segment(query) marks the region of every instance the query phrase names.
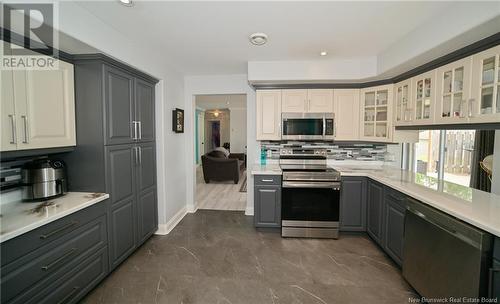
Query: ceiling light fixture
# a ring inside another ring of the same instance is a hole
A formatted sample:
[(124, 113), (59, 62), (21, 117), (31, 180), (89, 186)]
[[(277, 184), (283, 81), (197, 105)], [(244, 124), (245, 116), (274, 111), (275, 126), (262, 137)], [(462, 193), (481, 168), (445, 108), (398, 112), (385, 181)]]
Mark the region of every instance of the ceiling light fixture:
[(320, 54), (320, 56), (326, 56), (328, 53), (325, 51), (321, 51)]
[(264, 45), (268, 40), (268, 36), (264, 33), (254, 33), (249, 36), (249, 38), (250, 42), (254, 45), (261, 46), (259, 45)]
[(123, 5), (128, 7), (132, 7), (134, 5), (132, 1), (133, 0), (119, 0), (119, 2)]
[(217, 117), (219, 116), (219, 112), (217, 110), (214, 112), (214, 116)]

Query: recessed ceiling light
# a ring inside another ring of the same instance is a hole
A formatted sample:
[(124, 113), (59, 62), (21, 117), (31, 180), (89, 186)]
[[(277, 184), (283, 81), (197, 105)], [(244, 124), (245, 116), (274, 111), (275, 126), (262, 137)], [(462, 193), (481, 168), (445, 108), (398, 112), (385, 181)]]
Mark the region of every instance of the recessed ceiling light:
[(119, 0), (119, 1), (122, 5), (130, 7), (134, 5), (132, 1), (133, 0)]
[(321, 51), (320, 54), (320, 56), (326, 56), (328, 53), (325, 51)]
[(254, 33), (249, 36), (249, 39), (252, 44), (260, 46), (260, 45), (264, 45), (268, 40), (268, 36), (264, 33)]

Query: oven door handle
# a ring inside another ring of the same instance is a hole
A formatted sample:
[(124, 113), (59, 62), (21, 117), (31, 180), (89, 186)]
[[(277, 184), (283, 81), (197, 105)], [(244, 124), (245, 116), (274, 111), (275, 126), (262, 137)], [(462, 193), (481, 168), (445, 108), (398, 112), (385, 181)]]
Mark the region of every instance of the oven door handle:
[(283, 181), (282, 186), (284, 188), (329, 188), (335, 190), (340, 190), (341, 183), (339, 182), (303, 182), (287, 181)]

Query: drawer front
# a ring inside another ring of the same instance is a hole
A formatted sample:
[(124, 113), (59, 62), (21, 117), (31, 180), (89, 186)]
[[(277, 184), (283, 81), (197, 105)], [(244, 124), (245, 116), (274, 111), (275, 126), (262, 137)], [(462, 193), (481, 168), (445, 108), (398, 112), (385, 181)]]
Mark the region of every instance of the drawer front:
[(52, 244), (56, 246), (65, 240), (62, 240), (69, 234), (94, 219), (106, 213), (106, 204), (107, 200), (105, 200), (75, 213), (69, 215), (63, 218), (48, 224), (29, 232), (5, 242), (1, 244), (0, 248), (1, 254), (1, 265), (4, 266), (21, 257), (39, 248), (48, 244)]
[(395, 203), (396, 203), (402, 208), (406, 209), (406, 205), (405, 201), (406, 195), (405, 195), (400, 192), (389, 187), (385, 187), (385, 200), (389, 200)]
[(281, 176), (279, 175), (255, 175), (254, 180), (255, 185), (281, 185)]
[(38, 295), (31, 299), (29, 303), (43, 304), (62, 303), (60, 304), (76, 303), (80, 300), (106, 276), (108, 271), (108, 265), (107, 248), (105, 247), (78, 265), (74, 270), (69, 272), (53, 284), (48, 286), (41, 292)]
[(108, 263), (107, 248), (104, 248), (96, 254), (85, 261), (74, 271), (70, 273), (57, 282), (54, 286), (48, 286), (47, 290), (48, 294), (43, 295), (33, 303), (46, 304), (59, 303), (63, 304), (72, 303), (77, 303), (81, 299), (104, 278), (105, 278), (108, 272)]
[(101, 217), (75, 230), (65, 242), (54, 248), (43, 249), (32, 253), (2, 268), (1, 293), (2, 291), (2, 304), (15, 297), (21, 297), (25, 294), (37, 289), (48, 282), (57, 279), (59, 271), (66, 267), (80, 257), (88, 255), (102, 247), (106, 244), (107, 240), (106, 215), (102, 215)]

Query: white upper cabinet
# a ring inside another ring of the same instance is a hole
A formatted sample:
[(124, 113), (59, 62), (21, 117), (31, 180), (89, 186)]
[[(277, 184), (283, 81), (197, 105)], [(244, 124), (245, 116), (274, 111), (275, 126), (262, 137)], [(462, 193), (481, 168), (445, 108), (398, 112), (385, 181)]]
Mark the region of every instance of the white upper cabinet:
[(307, 112), (308, 98), (308, 89), (290, 89), (288, 90), (282, 90), (282, 111), (285, 113), (302, 113)]
[(282, 109), (283, 113), (333, 113), (333, 89), (291, 89), (289, 90), (282, 90)]
[(472, 90), (470, 106), (471, 110), (469, 114), (469, 122), (485, 123), (500, 123), (500, 45), (492, 48), (472, 56), (473, 60), (472, 85)]
[(436, 94), (435, 122), (440, 124), (461, 123), (468, 123), (468, 110), (471, 88), (472, 57), (468, 57), (443, 66), (437, 69)]
[(281, 90), (258, 90), (256, 93), (256, 136), (257, 140), (281, 140), (281, 132), (280, 128), (281, 124), (282, 100), (282, 94)]
[(335, 140), (340, 141), (354, 141), (359, 140), (359, 121), (360, 115), (359, 96), (360, 92), (359, 89), (336, 89), (334, 92), (334, 130)]
[(411, 124), (413, 116), (413, 102), (411, 91), (412, 93), (412, 83), (411, 79), (409, 79), (398, 83), (394, 85), (394, 108), (393, 106), (394, 114), (394, 125), (397, 126), (407, 125)]
[[(0, 151), (7, 151), (16, 150), (17, 148), (16, 122), (14, 96), (13, 71), (5, 69), (1, 71), (1, 105), (0, 112), (1, 134)], [(3, 44), (0, 44), (2, 48), (1, 52), (3, 52), (4, 48)]]
[(308, 103), (307, 112), (312, 113), (331, 113), (334, 111), (333, 100), (333, 89), (312, 89), (308, 91)]
[(435, 87), (436, 71), (432, 70), (412, 78), (412, 99), (414, 104), (413, 109), (413, 123), (423, 125), (428, 124), (432, 124), (434, 121), (435, 95)]
[(15, 72), (15, 92), (16, 96), (23, 96), (16, 103), (16, 112), (18, 117), (17, 124), (18, 135), (20, 139), (18, 143), (18, 149), (33, 149), (55, 147), (72, 146), (76, 145), (75, 126), (74, 76), (73, 65), (62, 61), (59, 61), (57, 70), (29, 70), (23, 72), (19, 71), (20, 75)]
[(34, 149), (72, 146), (76, 146), (74, 86), (74, 76), (73, 65), (62, 61), (58, 61), (58, 70), (18, 70), (2, 72), (2, 142), (1, 151)]
[(391, 136), (392, 120), (390, 119), (391, 115), (391, 110), (393, 91), (393, 85), (384, 85), (381, 86), (363, 89), (360, 91), (361, 95), (361, 111), (360, 138), (363, 140), (378, 142), (389, 142), (392, 140)]

